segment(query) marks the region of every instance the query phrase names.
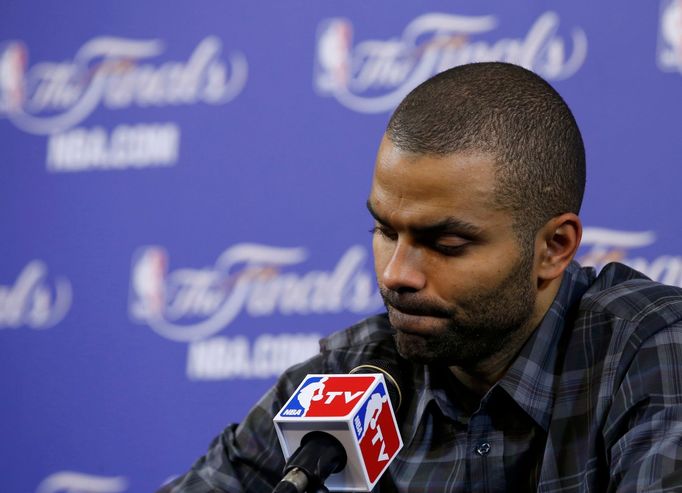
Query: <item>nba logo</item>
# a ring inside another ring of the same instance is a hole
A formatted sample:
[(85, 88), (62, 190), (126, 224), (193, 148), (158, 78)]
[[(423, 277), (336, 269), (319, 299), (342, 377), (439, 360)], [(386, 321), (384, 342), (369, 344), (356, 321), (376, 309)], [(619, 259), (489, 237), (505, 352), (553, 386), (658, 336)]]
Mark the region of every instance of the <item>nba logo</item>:
[(323, 375), (319, 376), (308, 376), (281, 412), (280, 416), (291, 416), (315, 418), (324, 418), (345, 417), (352, 411), (373, 381), (373, 377), (367, 376)]
[(134, 254), (129, 305), (130, 314), (134, 319), (142, 321), (160, 317), (165, 309), (166, 301), (166, 283), (168, 256), (163, 248), (150, 246), (140, 249)]
[(682, 0), (663, 0), (661, 5), (660, 24), (657, 53), (657, 60), (660, 69), (664, 71), (678, 71), (682, 72)]
[(0, 45), (0, 113), (10, 114), (20, 111), (25, 99), (25, 75), (27, 60), (27, 51), (25, 47), (22, 43), (14, 41)]
[(387, 393), (383, 383), (380, 383), (376, 388), (357, 413), (353, 420), (354, 427), (370, 481), (375, 482), (388, 465), (389, 459), (396, 455), (402, 444), (394, 420)]
[(335, 18), (323, 22), (318, 29), (317, 49), (314, 79), (316, 88), (320, 94), (333, 94), (340, 90), (344, 90), (349, 84), (350, 77), (352, 30), (352, 25), (347, 19)]

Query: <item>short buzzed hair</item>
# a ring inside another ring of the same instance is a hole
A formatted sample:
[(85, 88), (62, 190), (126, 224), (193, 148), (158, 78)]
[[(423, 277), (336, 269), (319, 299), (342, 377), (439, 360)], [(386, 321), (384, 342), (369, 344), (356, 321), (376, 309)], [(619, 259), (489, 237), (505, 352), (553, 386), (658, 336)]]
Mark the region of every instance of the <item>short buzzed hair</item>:
[(585, 152), (581, 135), (572, 113), (560, 95), (541, 77), (519, 66), (498, 62), (487, 62), (459, 66), (440, 73), (415, 88), (399, 105), (390, 119), (386, 134), (393, 145), (404, 151), (427, 155), (444, 156), (458, 152), (482, 151), (491, 154), (495, 160), (496, 189), (495, 196), (496, 205), (511, 212), (519, 238), (525, 243), (533, 238), (538, 229), (549, 219), (565, 212), (579, 213), (585, 186)]

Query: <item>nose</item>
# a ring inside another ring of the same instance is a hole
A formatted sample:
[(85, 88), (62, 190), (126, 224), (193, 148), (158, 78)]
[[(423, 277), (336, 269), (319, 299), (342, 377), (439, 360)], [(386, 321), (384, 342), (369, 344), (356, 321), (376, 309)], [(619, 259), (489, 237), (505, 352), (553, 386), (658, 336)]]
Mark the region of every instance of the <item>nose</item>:
[(381, 281), (386, 288), (395, 291), (417, 291), (423, 289), (426, 283), (426, 277), (421, 266), (421, 255), (419, 249), (399, 239), (388, 262), (383, 269)]

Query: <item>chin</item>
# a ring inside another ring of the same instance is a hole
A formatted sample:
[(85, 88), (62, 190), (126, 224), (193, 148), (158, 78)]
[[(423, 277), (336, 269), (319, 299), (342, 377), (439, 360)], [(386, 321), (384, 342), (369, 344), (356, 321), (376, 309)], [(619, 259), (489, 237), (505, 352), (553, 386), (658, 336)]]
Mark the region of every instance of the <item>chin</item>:
[(458, 337), (451, 332), (442, 333), (434, 329), (437, 334), (418, 334), (405, 332), (397, 330), (394, 336), (399, 354), (407, 360), (420, 364), (447, 366), (456, 366), (462, 368), (474, 368), (500, 349), (500, 338), (486, 342), (479, 339), (469, 339)]
[(447, 364), (448, 356), (437, 350), (431, 346), (435, 345), (430, 342), (434, 339), (425, 334), (417, 334), (397, 330), (395, 336), (396, 346), (400, 355), (407, 360), (422, 364), (439, 364), (443, 363)]

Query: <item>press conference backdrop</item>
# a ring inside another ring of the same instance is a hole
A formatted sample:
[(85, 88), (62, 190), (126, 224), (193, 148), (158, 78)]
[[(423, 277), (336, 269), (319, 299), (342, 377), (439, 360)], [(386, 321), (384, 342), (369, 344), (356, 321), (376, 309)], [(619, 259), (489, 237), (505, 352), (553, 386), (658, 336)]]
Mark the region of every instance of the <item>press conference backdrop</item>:
[(284, 368), (315, 353), (318, 338), (381, 309), (372, 267), (368, 215), (365, 210), (375, 152), (390, 112), (411, 88), (442, 69), (471, 61), (504, 60), (527, 66), (549, 80), (572, 106), (586, 142), (589, 171), (583, 218), (587, 226), (579, 258), (598, 267), (611, 260), (625, 261), (657, 280), (682, 286), (682, 216), (679, 205), (682, 168), (682, 1), (501, 1), (254, 1), (250, 2), (141, 0), (46, 2), (5, 0), (0, 7), (0, 225), (2, 229), (0, 276), (0, 468), (3, 493), (91, 492), (96, 493), (148, 492), (187, 469), (228, 422), (239, 421)]

